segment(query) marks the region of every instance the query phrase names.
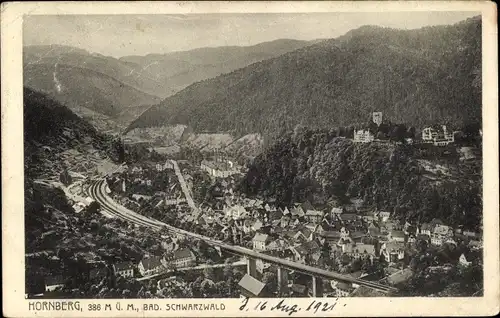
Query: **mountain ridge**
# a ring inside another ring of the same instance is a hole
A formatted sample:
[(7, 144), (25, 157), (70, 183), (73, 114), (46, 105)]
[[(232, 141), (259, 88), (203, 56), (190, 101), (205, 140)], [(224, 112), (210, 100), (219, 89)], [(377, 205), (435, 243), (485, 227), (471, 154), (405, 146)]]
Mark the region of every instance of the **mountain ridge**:
[(242, 130), (242, 133), (267, 132), (276, 135), (279, 126), (289, 130), (299, 123), (319, 127), (347, 125), (366, 121), (371, 111), (380, 110), (392, 121), (409, 123), (413, 125), (424, 125), (437, 122), (447, 122), (456, 126), (467, 120), (480, 121), (481, 90), (476, 82), (480, 81), (480, 47), (481, 24), (479, 18), (472, 18), (450, 26), (439, 26), (410, 30), (366, 27), (351, 31), (342, 37), (323, 41), (210, 79), (192, 84), (185, 89), (153, 106), (130, 125), (127, 130), (139, 127), (148, 127), (166, 124), (183, 124), (192, 126), (197, 130)]

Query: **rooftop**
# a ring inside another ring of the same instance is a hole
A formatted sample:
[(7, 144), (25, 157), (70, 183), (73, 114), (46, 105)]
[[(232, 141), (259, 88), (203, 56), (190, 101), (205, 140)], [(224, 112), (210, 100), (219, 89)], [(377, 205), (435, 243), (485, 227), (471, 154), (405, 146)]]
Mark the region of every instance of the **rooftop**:
[(265, 284), (258, 280), (247, 274), (246, 273), (240, 281), (239, 281), (238, 285), (251, 293), (256, 296), (260, 295), (265, 286)]
[(321, 216), (319, 217), (323, 216), (323, 212), (315, 210), (306, 210), (308, 211), (304, 214), (307, 216)]
[(402, 231), (397, 230), (393, 230), (392, 232), (391, 230), (391, 236), (393, 237), (404, 238), (405, 236), (404, 232)]
[(150, 256), (152, 257), (142, 259), (141, 262), (145, 270), (149, 270), (154, 269), (162, 265), (160, 259), (161, 261), (161, 258), (157, 256)]
[(399, 271), (389, 276), (388, 279), (389, 283), (394, 284), (398, 284), (403, 282), (407, 280), (413, 275), (413, 271), (411, 269), (407, 268), (406, 269)]
[(301, 293), (301, 294), (305, 293), (307, 287), (305, 285), (299, 284), (292, 284), (291, 289), (294, 292)]
[(256, 233), (253, 239), (253, 241), (267, 242), (269, 240), (269, 236), (267, 234), (257, 233)]
[(173, 254), (174, 259), (180, 259), (194, 257), (194, 256), (193, 252), (189, 249), (187, 248), (183, 248), (185, 249), (182, 249), (175, 251), (174, 256)]
[(114, 266), (116, 271), (120, 271), (132, 269), (134, 268), (134, 264), (133, 264), (130, 262), (121, 262), (114, 264)]

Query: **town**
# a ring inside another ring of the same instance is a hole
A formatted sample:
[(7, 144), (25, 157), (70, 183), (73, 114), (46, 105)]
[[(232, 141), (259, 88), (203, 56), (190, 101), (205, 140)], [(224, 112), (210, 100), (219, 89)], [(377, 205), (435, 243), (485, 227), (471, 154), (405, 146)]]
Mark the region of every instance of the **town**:
[[(417, 223), (395, 217), (395, 207), (382, 210), (366, 205), (361, 198), (351, 198), (349, 203), (317, 204), (307, 201), (285, 206), (272, 199), (261, 197), (250, 197), (238, 192), (237, 185), (248, 168), (220, 150), (204, 154), (202, 161), (174, 160), (160, 155), (161, 160), (124, 164), (106, 176), (104, 199), (95, 196), (89, 191), (96, 179), (86, 177), (74, 183), (68, 171), (61, 173), (60, 180), (69, 189), (78, 189), (72, 195), (74, 214), (102, 215), (100, 222), (116, 228), (126, 228), (136, 236), (145, 235), (144, 252), (134, 253), (118, 261), (99, 260), (86, 263), (83, 281), (94, 284), (95, 292), (105, 297), (251, 297), (273, 297), (277, 296), (308, 297), (321, 295), (327, 297), (377, 296), (381, 293), (353, 282), (322, 279), (317, 284), (301, 272), (283, 269), (258, 259), (250, 269), (249, 260), (207, 244), (204, 240), (173, 234), (163, 226), (151, 229), (115, 213), (98, 202), (104, 200), (145, 217), (231, 245), (244, 247), (263, 254), (333, 272), (357, 279), (403, 288), (409, 279), (424, 269), (439, 273), (453, 271), (465, 271), (471, 266), (482, 266), (482, 233), (465, 227), (452, 227), (436, 217), (427, 223)], [(413, 147), (446, 147), (452, 145), (460, 132), (448, 132), (445, 125), (439, 130), (432, 127), (422, 129), (420, 138), (404, 129), (404, 134), (398, 133), (400, 126), (393, 126), (395, 138), (388, 138), (379, 128), (384, 125), (381, 112), (373, 112), (371, 128), (354, 130), (352, 138), (353, 143), (383, 142), (402, 142)], [(35, 294), (53, 293), (67, 288), (66, 277), (48, 275), (43, 279), (45, 286)], [(474, 160), (475, 156), (464, 150), (464, 160)], [(119, 286), (103, 292), (102, 288), (107, 285)], [(54, 260), (61, 260), (64, 256), (58, 255)]]

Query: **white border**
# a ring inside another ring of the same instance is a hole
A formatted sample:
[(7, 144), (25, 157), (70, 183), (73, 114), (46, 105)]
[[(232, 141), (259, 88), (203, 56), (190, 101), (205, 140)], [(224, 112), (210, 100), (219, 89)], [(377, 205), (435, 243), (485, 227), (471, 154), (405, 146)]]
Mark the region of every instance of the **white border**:
[[(338, 12), (361, 11), (367, 12), (430, 11), (477, 11), (482, 13), (483, 35), (483, 117), (484, 185), (483, 189), (484, 207), (484, 266), (485, 280), (484, 297), (476, 298), (353, 298), (340, 300), (335, 311), (328, 316), (398, 316), (402, 315), (435, 316), (462, 316), (493, 315), (499, 312), (499, 263), (498, 139), (497, 42), (496, 6), (494, 2), (456, 1), (428, 2), (376, 2), (372, 1), (360, 2), (162, 2), (53, 2), (1, 3), (1, 18), (2, 150), (2, 193), (3, 315), (11, 317), (27, 317), (35, 314), (29, 311), (24, 295), (24, 231), (23, 175), (22, 65), (22, 23), (24, 14), (38, 15), (49, 14), (140, 14), (270, 12), (282, 13), (303, 12)], [(240, 300), (203, 300), (203, 302), (225, 303), (226, 310), (222, 312), (199, 311), (195, 312), (120, 312), (120, 317), (181, 315), (186, 317), (199, 316), (278, 316), (278, 312), (238, 312)], [(65, 316), (70, 317), (117, 316), (116, 312), (85, 312), (37, 312), (36, 316), (43, 317)], [(165, 300), (123, 300), (122, 303), (152, 303), (165, 304)], [(82, 306), (91, 303), (115, 303), (108, 300), (81, 300)], [(294, 302), (306, 307), (310, 299), (299, 299)], [(190, 299), (184, 303), (200, 303), (202, 300)], [(294, 315), (307, 316), (306, 312)]]

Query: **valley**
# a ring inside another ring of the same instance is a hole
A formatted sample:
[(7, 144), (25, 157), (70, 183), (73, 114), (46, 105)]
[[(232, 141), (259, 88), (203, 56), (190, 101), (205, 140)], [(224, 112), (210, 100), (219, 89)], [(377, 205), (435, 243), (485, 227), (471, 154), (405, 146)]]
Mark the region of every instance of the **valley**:
[(155, 54), (112, 57), (65, 45), (33, 45), (24, 47), (24, 147), (26, 296), (30, 298), (162, 298), (315, 297), (367, 297), (482, 296), (483, 292), (483, 140), (481, 121), (481, 19), (477, 16), (454, 24), (407, 30), (365, 25), (336, 38), (316, 40), (280, 39), (248, 46), (221, 46)]

